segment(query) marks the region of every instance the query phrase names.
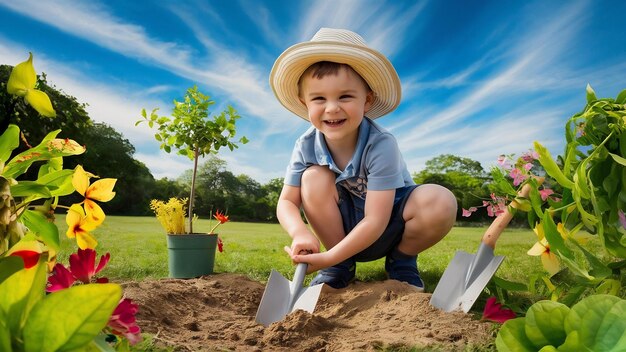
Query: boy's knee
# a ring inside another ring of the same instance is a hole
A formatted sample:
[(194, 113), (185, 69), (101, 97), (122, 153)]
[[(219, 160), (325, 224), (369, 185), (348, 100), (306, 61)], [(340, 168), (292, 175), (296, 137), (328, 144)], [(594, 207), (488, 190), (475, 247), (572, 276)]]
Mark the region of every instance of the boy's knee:
[(420, 186), (413, 191), (412, 198), (411, 210), (414, 214), (406, 214), (410, 217), (417, 216), (433, 225), (438, 225), (451, 228), (456, 220), (457, 206), (457, 202), (456, 198), (452, 192), (446, 188), (442, 186), (434, 184), (425, 184)]
[(325, 166), (312, 165), (303, 172), (301, 180), (301, 189), (303, 200), (304, 201), (318, 198), (322, 196), (333, 195), (336, 199), (335, 173)]

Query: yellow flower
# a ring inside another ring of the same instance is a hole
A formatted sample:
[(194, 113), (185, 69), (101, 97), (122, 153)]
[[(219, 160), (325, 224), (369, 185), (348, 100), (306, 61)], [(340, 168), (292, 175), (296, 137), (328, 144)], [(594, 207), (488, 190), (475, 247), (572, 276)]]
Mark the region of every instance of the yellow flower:
[(560, 269), (560, 262), (558, 258), (555, 254), (550, 251), (550, 246), (544, 234), (543, 225), (539, 222), (534, 229), (534, 231), (538, 237), (538, 241), (533, 246), (527, 253), (528, 255), (535, 256), (540, 256), (542, 264), (548, 273), (552, 276), (557, 273)]
[(32, 106), (37, 112), (46, 117), (55, 117), (56, 115), (49, 98), (45, 92), (35, 89), (36, 81), (37, 80), (35, 70), (32, 61), (32, 53), (29, 53), (29, 59), (26, 61), (19, 64), (14, 67), (7, 83), (7, 92), (10, 94), (19, 96), (24, 98), (26, 102)]
[(527, 252), (528, 255), (541, 257), (541, 261), (544, 267), (548, 273), (552, 276), (557, 273), (560, 269), (560, 262), (558, 258), (555, 254), (550, 251), (550, 245), (544, 237), (543, 239), (535, 243), (533, 247)]
[(93, 249), (97, 246), (97, 242), (90, 232), (94, 230), (98, 225), (95, 221), (86, 214), (83, 208), (78, 204), (73, 204), (70, 208), (66, 216), (66, 222), (68, 226), (66, 234), (68, 238), (76, 238), (79, 248), (84, 249), (90, 248)]
[(95, 201), (107, 202), (115, 196), (113, 189), (117, 180), (112, 178), (107, 178), (96, 181), (90, 185), (89, 179), (96, 176), (84, 170), (80, 164), (76, 168), (73, 176), (72, 183), (77, 192), (85, 197), (84, 203), (86, 215), (97, 225), (99, 225), (104, 221), (105, 215), (102, 209)]

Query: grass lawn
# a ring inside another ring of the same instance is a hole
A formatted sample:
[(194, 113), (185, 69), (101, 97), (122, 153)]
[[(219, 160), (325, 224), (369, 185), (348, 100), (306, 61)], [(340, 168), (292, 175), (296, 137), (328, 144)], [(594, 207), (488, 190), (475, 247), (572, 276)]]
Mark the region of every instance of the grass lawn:
[[(99, 243), (96, 251), (100, 254), (111, 252), (111, 259), (107, 267), (101, 274), (117, 281), (140, 280), (147, 278), (163, 278), (168, 276), (168, 259), (165, 233), (154, 217), (139, 217), (107, 216), (105, 222), (94, 233)], [(265, 282), (269, 276), (271, 269), (275, 269), (287, 277), (293, 275), (293, 267), (282, 247), (290, 244), (290, 238), (278, 224), (230, 222), (220, 226), (218, 230), (224, 243), (224, 252), (216, 254), (215, 272), (242, 273), (255, 280)], [(440, 277), (457, 250), (463, 250), (475, 254), (486, 227), (466, 228), (455, 227), (445, 239), (419, 256), (419, 267), (429, 293), (434, 289)], [(507, 229), (500, 238), (496, 248), (496, 254), (507, 256), (497, 273), (499, 277), (516, 281), (526, 281), (528, 275), (543, 271), (538, 257), (529, 257), (525, 252), (537, 241), (534, 234), (531, 230)], [(384, 258), (377, 261), (357, 264), (357, 279), (364, 281), (385, 279)], [(60, 215), (56, 218), (61, 232), (62, 248), (59, 254), (59, 261), (67, 264), (67, 258), (76, 248), (75, 241), (66, 238), (64, 216)], [(210, 229), (208, 220), (201, 219), (193, 227), (200, 231)]]

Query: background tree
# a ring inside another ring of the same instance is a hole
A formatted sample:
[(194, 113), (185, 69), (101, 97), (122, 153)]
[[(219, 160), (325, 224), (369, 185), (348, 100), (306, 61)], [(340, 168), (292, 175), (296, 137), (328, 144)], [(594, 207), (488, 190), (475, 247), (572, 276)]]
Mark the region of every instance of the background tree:
[[(105, 210), (108, 214), (145, 215), (154, 185), (154, 180), (147, 167), (133, 157), (135, 150), (133, 145), (112, 127), (102, 123), (93, 123), (85, 109), (87, 105), (57, 88), (48, 84), (44, 73), (38, 77), (37, 88), (48, 95), (56, 112), (56, 117), (48, 118), (40, 115), (21, 98), (8, 94), (6, 87), (13, 66), (0, 65), (0, 133), (4, 131), (9, 124), (19, 125), (24, 136), (23, 140), (16, 152), (21, 152), (29, 148), (28, 144), (36, 143), (51, 131), (60, 129), (59, 138), (70, 138), (87, 147), (87, 151), (79, 156), (64, 158), (65, 168), (71, 169), (80, 163), (87, 170), (101, 177), (117, 177), (118, 181), (115, 188), (117, 194), (113, 201), (104, 205)], [(23, 177), (29, 179), (35, 179), (37, 168), (31, 168)]]
[[(443, 154), (427, 161), (425, 169), (412, 175), (414, 180), (417, 184), (432, 183), (441, 185), (447, 188), (454, 194), (457, 199), (458, 207), (457, 219), (460, 219), (462, 208), (468, 208), (472, 206), (478, 206), (482, 205), (482, 199), (489, 198), (489, 193), (487, 185), (491, 179), (481, 166), (480, 162), (471, 159), (448, 154)], [(486, 220), (486, 214), (480, 213), (480, 215), (474, 215), (471, 220)]]

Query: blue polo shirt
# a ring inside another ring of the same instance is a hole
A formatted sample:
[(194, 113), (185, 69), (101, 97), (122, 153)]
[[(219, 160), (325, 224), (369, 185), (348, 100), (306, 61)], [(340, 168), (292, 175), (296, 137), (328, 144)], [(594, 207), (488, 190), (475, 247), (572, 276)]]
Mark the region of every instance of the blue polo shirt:
[(365, 116), (360, 125), (356, 149), (354, 154), (344, 170), (340, 170), (333, 161), (322, 133), (312, 126), (296, 141), (286, 173), (284, 184), (300, 187), (302, 174), (309, 166), (314, 165), (328, 166), (336, 175), (336, 184), (344, 187), (359, 198), (364, 199), (368, 190), (387, 190), (396, 189), (415, 184), (410, 175), (401, 154), (394, 136), (389, 132)]

